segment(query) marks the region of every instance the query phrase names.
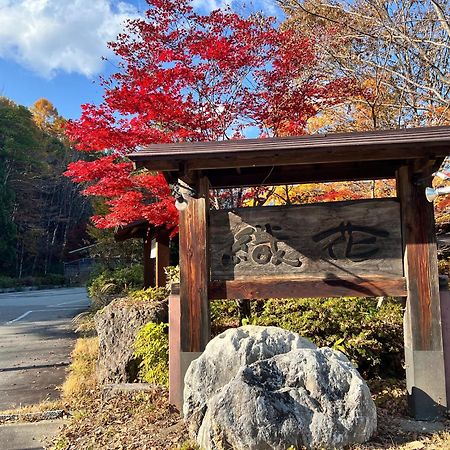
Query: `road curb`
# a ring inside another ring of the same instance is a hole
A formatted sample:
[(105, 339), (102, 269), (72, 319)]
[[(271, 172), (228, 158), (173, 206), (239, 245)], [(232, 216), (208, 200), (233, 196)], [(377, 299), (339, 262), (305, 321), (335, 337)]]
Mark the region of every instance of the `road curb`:
[(36, 291), (45, 290), (62, 289), (74, 287), (84, 287), (82, 286), (59, 285), (44, 285), (40, 286), (20, 286), (9, 288), (1, 288), (0, 290), (0, 294), (5, 293), (16, 293), (25, 292)]
[(35, 422), (47, 420), (51, 420), (60, 419), (66, 416), (70, 415), (64, 410), (49, 410), (49, 411), (25, 413), (0, 414), (0, 424), (20, 421), (29, 422)]

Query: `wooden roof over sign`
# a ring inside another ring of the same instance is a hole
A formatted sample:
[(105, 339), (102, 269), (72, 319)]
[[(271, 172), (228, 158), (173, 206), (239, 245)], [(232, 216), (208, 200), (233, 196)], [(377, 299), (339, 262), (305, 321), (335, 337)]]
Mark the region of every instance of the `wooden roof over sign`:
[(114, 232), (114, 237), (117, 242), (122, 242), (129, 239), (134, 238), (145, 238), (147, 235), (149, 227), (154, 228), (154, 227), (150, 225), (148, 221), (144, 219), (142, 219), (120, 227)]
[(163, 226), (157, 226), (150, 224), (146, 219), (142, 219), (133, 222), (129, 224), (118, 227), (114, 234), (114, 238), (117, 242), (121, 242), (125, 241), (129, 239), (138, 238), (144, 239), (147, 238), (150, 232), (151, 237), (156, 238), (157, 242), (160, 238), (162, 236), (166, 237), (170, 232), (170, 230), (168, 230)]
[(284, 184), (327, 181), (375, 179), (395, 177), (396, 170), (410, 160), (430, 160), (437, 169), (446, 155), (450, 155), (450, 126), (351, 133), (341, 133), (262, 139), (251, 139), (207, 142), (160, 144), (150, 146), (129, 156), (137, 167), (145, 167), (152, 170), (165, 172), (169, 179), (174, 179), (192, 170), (200, 170), (209, 178), (212, 187), (225, 187)]

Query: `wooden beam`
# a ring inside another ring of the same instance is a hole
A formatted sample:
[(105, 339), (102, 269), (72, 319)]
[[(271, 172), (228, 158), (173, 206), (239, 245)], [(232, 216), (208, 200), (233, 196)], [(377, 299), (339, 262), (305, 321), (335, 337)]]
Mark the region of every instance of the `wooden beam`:
[(139, 166), (145, 166), (153, 170), (180, 172), (180, 166), (184, 164), (185, 170), (193, 170), (216, 169), (230, 167), (246, 167), (299, 164), (368, 161), (389, 161), (397, 159), (412, 159), (443, 157), (447, 156), (450, 139), (450, 127), (425, 127), (412, 129), (394, 130), (386, 130), (356, 133), (336, 133), (264, 139), (249, 139), (212, 142), (176, 143), (153, 145), (128, 156)]
[[(416, 419), (433, 419), (441, 416), (446, 405), (445, 380), (442, 337), (436, 238), (434, 228), (434, 218), (433, 205), (425, 199), (425, 187), (431, 183), (431, 166), (420, 172), (415, 172), (413, 164), (399, 168), (397, 190), (401, 203), (402, 229), (404, 252), (404, 267), (407, 283), (407, 306), (405, 314), (405, 355), (407, 382), (410, 404), (410, 410)], [(418, 178), (428, 180), (425, 184), (415, 182)]]
[(258, 153), (241, 151), (238, 155), (232, 153), (221, 155), (211, 153), (199, 154), (171, 155), (133, 154), (133, 160), (137, 167), (144, 167), (154, 171), (179, 171), (179, 166), (184, 166), (186, 171), (195, 171), (212, 169), (275, 166), (313, 164), (352, 163), (356, 161), (384, 161), (388, 162), (393, 160), (426, 158), (433, 159), (440, 156), (444, 156), (448, 151), (448, 147), (424, 149), (420, 146), (410, 148), (407, 153), (403, 144), (396, 148), (374, 148), (370, 146), (358, 148), (357, 152), (352, 148), (302, 149), (292, 149), (276, 152), (269, 150), (262, 150)]
[(392, 161), (389, 165), (385, 162), (376, 161), (375, 162), (344, 164), (315, 164), (268, 167), (242, 168), (238, 173), (236, 169), (223, 169), (206, 171), (205, 174), (209, 178), (212, 188), (230, 188), (244, 186), (260, 186), (264, 181), (264, 185), (280, 185), (325, 182), (366, 180), (378, 179), (395, 178), (396, 168), (400, 167), (405, 162), (401, 161)]
[(189, 198), (187, 209), (180, 213), (179, 237), (180, 243), (180, 292), (181, 324), (181, 352), (202, 352), (210, 338), (210, 319), (208, 295), (209, 268), (208, 251), (208, 238), (207, 227), (209, 204), (209, 182), (207, 178), (198, 176), (197, 181), (192, 187), (196, 192), (196, 198)]
[(209, 283), (209, 300), (228, 299), (249, 299), (282, 298), (304, 298), (320, 296), (327, 297), (355, 296), (360, 297), (387, 296), (406, 296), (406, 284), (404, 278), (391, 278), (374, 276), (362, 278), (338, 278), (334, 279), (318, 278), (312, 278), (286, 279), (261, 277), (253, 279), (221, 281), (213, 281)]

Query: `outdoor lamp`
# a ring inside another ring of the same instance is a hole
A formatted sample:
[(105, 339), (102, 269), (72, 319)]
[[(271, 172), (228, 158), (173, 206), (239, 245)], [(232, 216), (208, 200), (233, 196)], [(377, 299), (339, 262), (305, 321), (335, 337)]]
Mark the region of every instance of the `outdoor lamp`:
[(176, 184), (174, 184), (172, 189), (173, 195), (175, 199), (175, 206), (179, 211), (183, 211), (187, 209), (189, 199), (195, 195), (195, 190), (179, 179)]
[(177, 210), (182, 211), (186, 209), (188, 205), (188, 203), (181, 192), (174, 190), (173, 194), (175, 198), (175, 206)]
[(437, 196), (445, 194), (450, 194), (450, 186), (445, 186), (447, 187), (440, 187), (435, 189), (430, 187), (426, 187), (425, 193), (426, 197), (429, 202), (433, 202)]

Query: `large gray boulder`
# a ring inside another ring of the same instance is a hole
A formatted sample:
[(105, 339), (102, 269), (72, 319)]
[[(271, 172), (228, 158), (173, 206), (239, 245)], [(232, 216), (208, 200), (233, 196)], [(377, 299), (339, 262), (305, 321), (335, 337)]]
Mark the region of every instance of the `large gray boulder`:
[(267, 359), (279, 354), (286, 353), (294, 349), (305, 348), (317, 348), (313, 343), (295, 333), (276, 327), (266, 327), (249, 325), (243, 327), (226, 330), (208, 343), (203, 354), (190, 365), (185, 377), (183, 414), (187, 417), (191, 417), (191, 431), (195, 434), (200, 426), (207, 400), (224, 386), (231, 381), (241, 368), (257, 361)]
[[(219, 354), (213, 355), (210, 366), (200, 359), (206, 359), (210, 353), (209, 349), (197, 360), (192, 363), (185, 380), (187, 386), (184, 412), (190, 424), (190, 429), (200, 447), (206, 450), (227, 448), (251, 450), (277, 449), (284, 450), (290, 446), (299, 447), (332, 449), (367, 441), (376, 429), (376, 409), (366, 384), (346, 357), (339, 352), (326, 348), (319, 349), (312, 345), (294, 348), (254, 360), (253, 345), (247, 346), (254, 361), (244, 362), (240, 368), (223, 364), (214, 365), (215, 361), (221, 361), (220, 352), (226, 360), (231, 349), (226, 347), (223, 352), (218, 342), (225, 342), (228, 347), (230, 342), (248, 342), (248, 338), (234, 340), (232, 336), (216, 337), (210, 344)], [(245, 327), (244, 330), (229, 330), (225, 333), (248, 334), (252, 341), (260, 343), (264, 335), (288, 333), (292, 335), (290, 342), (301, 342), (298, 335), (272, 327), (268, 330)], [(199, 367), (215, 371), (215, 374), (197, 372)], [(232, 374), (218, 374), (224, 368)], [(245, 346), (238, 348), (237, 353), (245, 352)], [(211, 379), (214, 386), (206, 386)], [(290, 348), (287, 344), (280, 349)], [(226, 380), (223, 384), (216, 380)], [(240, 357), (235, 362), (245, 358)]]
[(111, 383), (124, 383), (136, 381), (139, 362), (133, 356), (135, 339), (140, 328), (149, 322), (167, 322), (168, 311), (167, 302), (141, 301), (123, 298), (115, 300), (95, 314), (95, 324), (99, 339), (99, 355), (97, 365), (97, 378), (100, 384)]

